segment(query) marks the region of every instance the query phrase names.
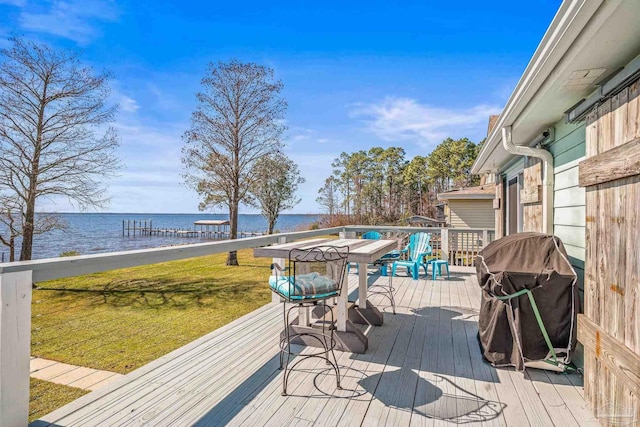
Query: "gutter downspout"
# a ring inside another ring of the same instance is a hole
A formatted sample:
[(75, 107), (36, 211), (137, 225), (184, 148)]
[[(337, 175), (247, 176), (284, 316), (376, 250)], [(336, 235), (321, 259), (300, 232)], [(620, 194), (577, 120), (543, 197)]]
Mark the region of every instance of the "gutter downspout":
[(543, 167), (542, 196), (542, 207), (543, 211), (542, 218), (543, 223), (542, 228), (542, 232), (549, 234), (553, 234), (553, 190), (554, 184), (553, 157), (551, 153), (545, 149), (522, 146), (515, 145), (512, 141), (511, 126), (502, 127), (502, 144), (505, 150), (512, 154), (522, 156), (528, 156), (538, 158), (542, 160)]

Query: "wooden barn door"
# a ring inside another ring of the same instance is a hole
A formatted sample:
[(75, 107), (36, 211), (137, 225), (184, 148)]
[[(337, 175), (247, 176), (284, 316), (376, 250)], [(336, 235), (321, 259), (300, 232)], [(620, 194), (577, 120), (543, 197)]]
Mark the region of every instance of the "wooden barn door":
[(636, 82), (616, 96), (598, 107), (587, 117), (586, 140), (586, 158), (579, 166), (579, 185), (586, 188), (586, 245), (584, 314), (578, 317), (578, 338), (585, 348), (585, 398), (603, 425), (640, 425), (640, 287), (639, 283), (640, 261), (640, 83)]

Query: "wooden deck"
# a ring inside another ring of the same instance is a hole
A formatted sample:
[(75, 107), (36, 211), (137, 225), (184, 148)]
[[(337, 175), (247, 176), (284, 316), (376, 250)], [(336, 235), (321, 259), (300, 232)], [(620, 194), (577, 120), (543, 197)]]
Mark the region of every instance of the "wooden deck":
[[(107, 387), (93, 392), (35, 422), (36, 426), (53, 425), (65, 426), (136, 425), (172, 426), (193, 425), (353, 426), (357, 425), (422, 426), (457, 424), (526, 426), (572, 426), (599, 425), (584, 402), (582, 380), (578, 375), (559, 375), (531, 369), (524, 374), (508, 369), (494, 369), (482, 361), (476, 339), (479, 290), (472, 270), (457, 268), (449, 281), (402, 278), (394, 278), (398, 308), (395, 316), (386, 307), (384, 326), (364, 328), (369, 338), (369, 350), (364, 354), (337, 353), (345, 390), (335, 390), (335, 378), (324, 362), (310, 359), (299, 365), (305, 370), (291, 374), (288, 397), (281, 397), (281, 374), (278, 368), (277, 339), (282, 328), (282, 309), (280, 304), (270, 304), (125, 376)], [(371, 300), (385, 308), (388, 302), (376, 294)], [(351, 274), (350, 289), (357, 290), (357, 275)], [(370, 281), (388, 279), (371, 275)]]

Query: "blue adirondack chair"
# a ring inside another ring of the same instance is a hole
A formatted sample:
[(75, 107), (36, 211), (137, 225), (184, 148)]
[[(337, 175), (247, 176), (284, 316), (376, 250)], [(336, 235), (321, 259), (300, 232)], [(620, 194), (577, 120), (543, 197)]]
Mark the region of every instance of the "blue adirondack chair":
[[(371, 231), (364, 233), (361, 237), (362, 239), (377, 240), (381, 239), (381, 235), (379, 232), (375, 231)], [(359, 270), (358, 263), (351, 263), (350, 261), (347, 266), (347, 272), (349, 273), (352, 264), (355, 265), (356, 271), (359, 274)]]
[(381, 235), (379, 232), (375, 231), (371, 231), (364, 233), (362, 236), (363, 239), (377, 240), (381, 239)]
[(424, 257), (429, 255), (432, 253), (432, 249), (430, 245), (431, 233), (416, 233), (411, 236), (408, 251), (408, 260), (399, 260), (394, 262), (392, 268), (392, 275), (396, 276), (396, 269), (398, 266), (407, 267), (408, 273), (411, 274), (414, 280), (418, 280), (420, 267), (424, 267), (423, 268), (427, 274), (427, 268), (424, 262)]

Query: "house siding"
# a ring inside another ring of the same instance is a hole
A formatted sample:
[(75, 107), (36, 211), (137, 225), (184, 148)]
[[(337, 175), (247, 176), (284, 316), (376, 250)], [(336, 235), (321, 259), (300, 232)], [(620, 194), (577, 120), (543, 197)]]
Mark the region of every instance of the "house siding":
[(495, 214), (492, 200), (479, 199), (473, 200), (448, 200), (448, 207), (450, 214), (450, 226), (454, 228), (482, 228), (493, 229), (495, 225)]
[[(554, 232), (563, 242), (570, 260), (579, 278), (579, 290), (584, 290), (585, 230), (585, 189), (578, 186), (578, 163), (585, 158), (585, 150), (586, 130), (584, 122), (577, 124), (567, 124), (562, 119), (554, 124), (555, 130), (555, 141), (545, 147), (551, 152), (554, 158)], [(521, 169), (527, 166), (527, 159), (523, 157), (518, 157), (500, 172), (504, 175), (511, 176)], [(524, 218), (525, 231), (541, 231), (541, 226), (535, 228)], [(506, 201), (500, 205), (501, 214), (505, 214), (506, 208)]]
[(578, 186), (578, 163), (584, 159), (586, 134), (584, 122), (577, 124), (565, 124), (563, 120), (555, 124), (556, 134), (555, 141), (546, 148), (554, 155), (554, 234), (562, 240), (570, 260), (579, 277), (579, 287), (582, 291), (584, 287), (585, 234), (585, 189)]
[(586, 136), (585, 123), (583, 122), (576, 124), (567, 124), (562, 120), (554, 124), (556, 136), (554, 142), (550, 144), (546, 147), (552, 154), (554, 158), (554, 167), (557, 168), (566, 164), (572, 162), (585, 156), (585, 144)]

